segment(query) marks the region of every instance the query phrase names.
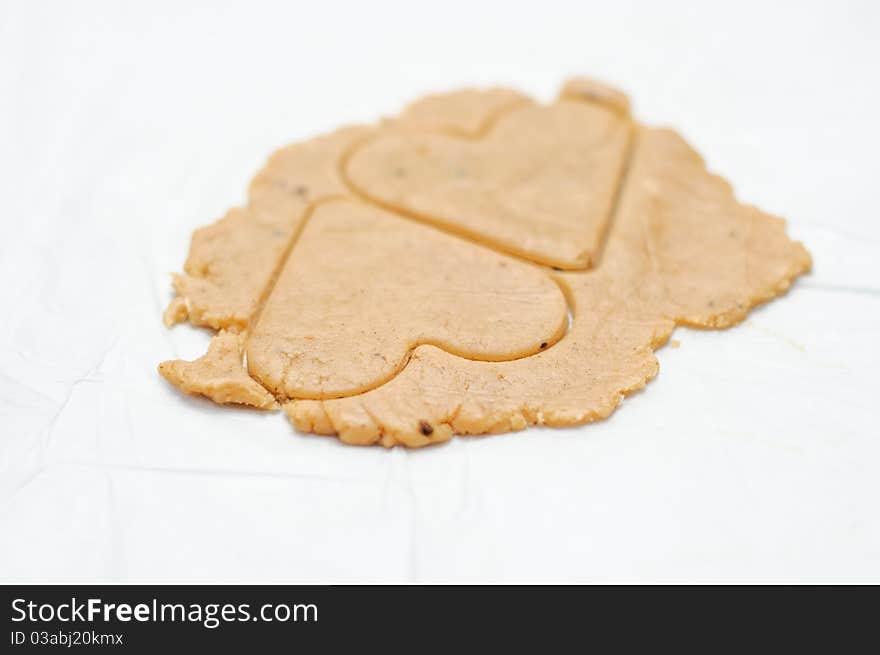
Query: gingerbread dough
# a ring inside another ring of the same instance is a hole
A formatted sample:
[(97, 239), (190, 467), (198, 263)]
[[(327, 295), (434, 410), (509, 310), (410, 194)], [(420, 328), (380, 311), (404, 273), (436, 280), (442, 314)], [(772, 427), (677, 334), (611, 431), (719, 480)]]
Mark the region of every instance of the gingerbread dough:
[(707, 172), (701, 159), (676, 133), (639, 126), (629, 118), (629, 100), (618, 91), (584, 78), (566, 83), (557, 102), (541, 108), (515, 92), (471, 90), (426, 98), (410, 106), (402, 115), (375, 128), (351, 128), (279, 151), (254, 181), (247, 206), (195, 234), (185, 274), (174, 280), (178, 295), (165, 314), (169, 323), (183, 320), (220, 329), (207, 354), (194, 362), (165, 362), (161, 374), (184, 391), (269, 409), (279, 401), (298, 430), (336, 435), (346, 443), (419, 446), (448, 440), (452, 434), (502, 433), (535, 424), (569, 426), (609, 416), (627, 394), (644, 386), (659, 370), (652, 351), (666, 342), (676, 324), (722, 329), (743, 319), (751, 308), (784, 292), (812, 264), (806, 249), (786, 237), (783, 221), (737, 202), (728, 183)]
[(245, 372), (242, 366), (242, 347), (243, 335), (222, 330), (212, 338), (208, 352), (202, 357), (192, 362), (177, 360), (162, 363), (159, 367), (160, 374), (173, 384), (188, 393), (203, 395), (218, 403), (232, 403), (246, 404), (262, 409), (276, 409), (278, 406), (273, 396)]

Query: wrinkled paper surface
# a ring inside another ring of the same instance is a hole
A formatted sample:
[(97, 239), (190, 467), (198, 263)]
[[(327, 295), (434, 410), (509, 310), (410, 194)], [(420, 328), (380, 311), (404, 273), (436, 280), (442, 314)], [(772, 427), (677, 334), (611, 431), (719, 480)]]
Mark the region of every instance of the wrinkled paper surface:
[[(388, 33), (380, 44), (363, 32), (366, 6), (340, 24), (331, 5), (311, 5), (308, 18), (326, 27), (289, 32), (296, 7), (181, 10), (173, 4), (130, 5), (6, 3), (0, 11), (0, 72), (6, 92), (0, 107), (0, 161), (5, 201), (0, 231), (0, 581), (222, 582), (491, 581), (880, 581), (880, 487), (876, 392), (880, 327), (879, 224), (876, 219), (877, 92), (870, 67), (879, 54), (862, 20), (798, 10), (783, 54), (763, 4), (723, 18), (693, 11), (668, 29), (687, 31), (688, 39), (664, 36), (665, 7), (633, 24), (622, 11), (595, 26), (586, 15), (552, 21), (560, 33), (535, 53), (520, 46), (534, 15), (513, 13), (491, 49), (484, 47), (492, 10), (465, 5), (471, 23), (460, 26), (455, 10), (434, 17), (423, 33)], [(203, 353), (209, 335), (183, 325), (166, 331), (160, 315), (171, 296), (170, 273), (182, 265), (191, 232), (242, 200), (248, 180), (271, 151), (285, 143), (395, 110), (420, 92), (501, 81), (547, 97), (571, 68), (591, 63), (602, 69), (577, 71), (606, 77), (631, 93), (642, 120), (678, 126), (745, 200), (789, 218), (789, 231), (814, 254), (814, 271), (784, 296), (728, 332), (675, 331), (681, 347), (660, 349), (661, 375), (608, 420), (573, 430), (534, 429), (507, 436), (454, 439), (449, 445), (418, 451), (349, 448), (330, 438), (296, 434), (282, 415), (220, 407), (176, 392), (155, 371), (159, 361)], [(752, 30), (748, 51), (718, 46), (719, 25), (733, 42), (741, 30)], [(830, 74), (849, 96), (820, 90), (816, 77)], [(363, 75), (351, 63), (350, 53), (358, 54), (376, 75)], [(349, 55), (327, 48), (327, 24)], [(440, 47), (443, 32), (456, 34), (455, 49)], [(829, 47), (816, 49), (817, 29)]]

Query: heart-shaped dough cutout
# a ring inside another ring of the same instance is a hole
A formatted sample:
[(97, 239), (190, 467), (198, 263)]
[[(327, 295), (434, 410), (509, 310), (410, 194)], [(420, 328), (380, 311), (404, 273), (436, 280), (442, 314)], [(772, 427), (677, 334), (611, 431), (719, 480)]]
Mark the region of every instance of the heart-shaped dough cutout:
[(563, 101), (549, 106), (525, 106), (505, 113), (485, 136), (477, 140), (403, 129), (365, 144), (351, 155), (344, 170), (351, 185), (372, 201), (524, 258), (564, 269), (586, 269), (597, 259), (622, 175), (632, 131), (631, 120), (600, 106), (582, 102)]
[(359, 393), (383, 384), (401, 370), (415, 346), (430, 343), (463, 358), (491, 361), (507, 360), (532, 355), (553, 345), (565, 332), (568, 321), (566, 300), (557, 284), (538, 267), (354, 200), (336, 200), (320, 204), (309, 218), (246, 343), (248, 372), (278, 396), (289, 398), (333, 398)]

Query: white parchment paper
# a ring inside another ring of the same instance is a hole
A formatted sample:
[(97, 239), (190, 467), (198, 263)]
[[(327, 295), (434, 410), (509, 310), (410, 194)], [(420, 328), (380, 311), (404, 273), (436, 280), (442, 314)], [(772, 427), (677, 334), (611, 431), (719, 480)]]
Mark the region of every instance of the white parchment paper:
[[(0, 5), (0, 513), (0, 581), (286, 582), (423, 581), (880, 581), (880, 433), (876, 398), (880, 328), (878, 185), (878, 12), (876, 3), (737, 3), (724, 8), (688, 2), (628, 3), (350, 3), (5, 2)], [(191, 232), (242, 200), (248, 180), (274, 148), (346, 123), (376, 120), (424, 92), (501, 82), (549, 100), (566, 74), (589, 73), (628, 90), (641, 120), (680, 129), (746, 200), (790, 219), (790, 231), (813, 252), (816, 269), (784, 298), (754, 312), (746, 323), (723, 333), (677, 330), (681, 348), (660, 350), (661, 375), (606, 422), (569, 430), (533, 429), (517, 435), (461, 439), (419, 452), (344, 447), (334, 439), (297, 434), (281, 415), (225, 408), (180, 395), (157, 375), (159, 360), (200, 355), (209, 335), (183, 325), (166, 331), (159, 317), (171, 294), (169, 273), (182, 268)]]

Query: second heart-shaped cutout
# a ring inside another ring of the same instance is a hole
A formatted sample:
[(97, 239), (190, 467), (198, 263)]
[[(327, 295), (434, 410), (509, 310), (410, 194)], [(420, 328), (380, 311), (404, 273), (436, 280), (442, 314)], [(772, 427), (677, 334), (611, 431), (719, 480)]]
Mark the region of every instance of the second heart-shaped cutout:
[(547, 106), (526, 105), (503, 114), (483, 137), (474, 139), (402, 128), (374, 139), (353, 152), (344, 167), (349, 184), (371, 201), (538, 263), (573, 270), (589, 268), (597, 259), (623, 172), (632, 134), (632, 121), (599, 105), (575, 101), (563, 101)]

